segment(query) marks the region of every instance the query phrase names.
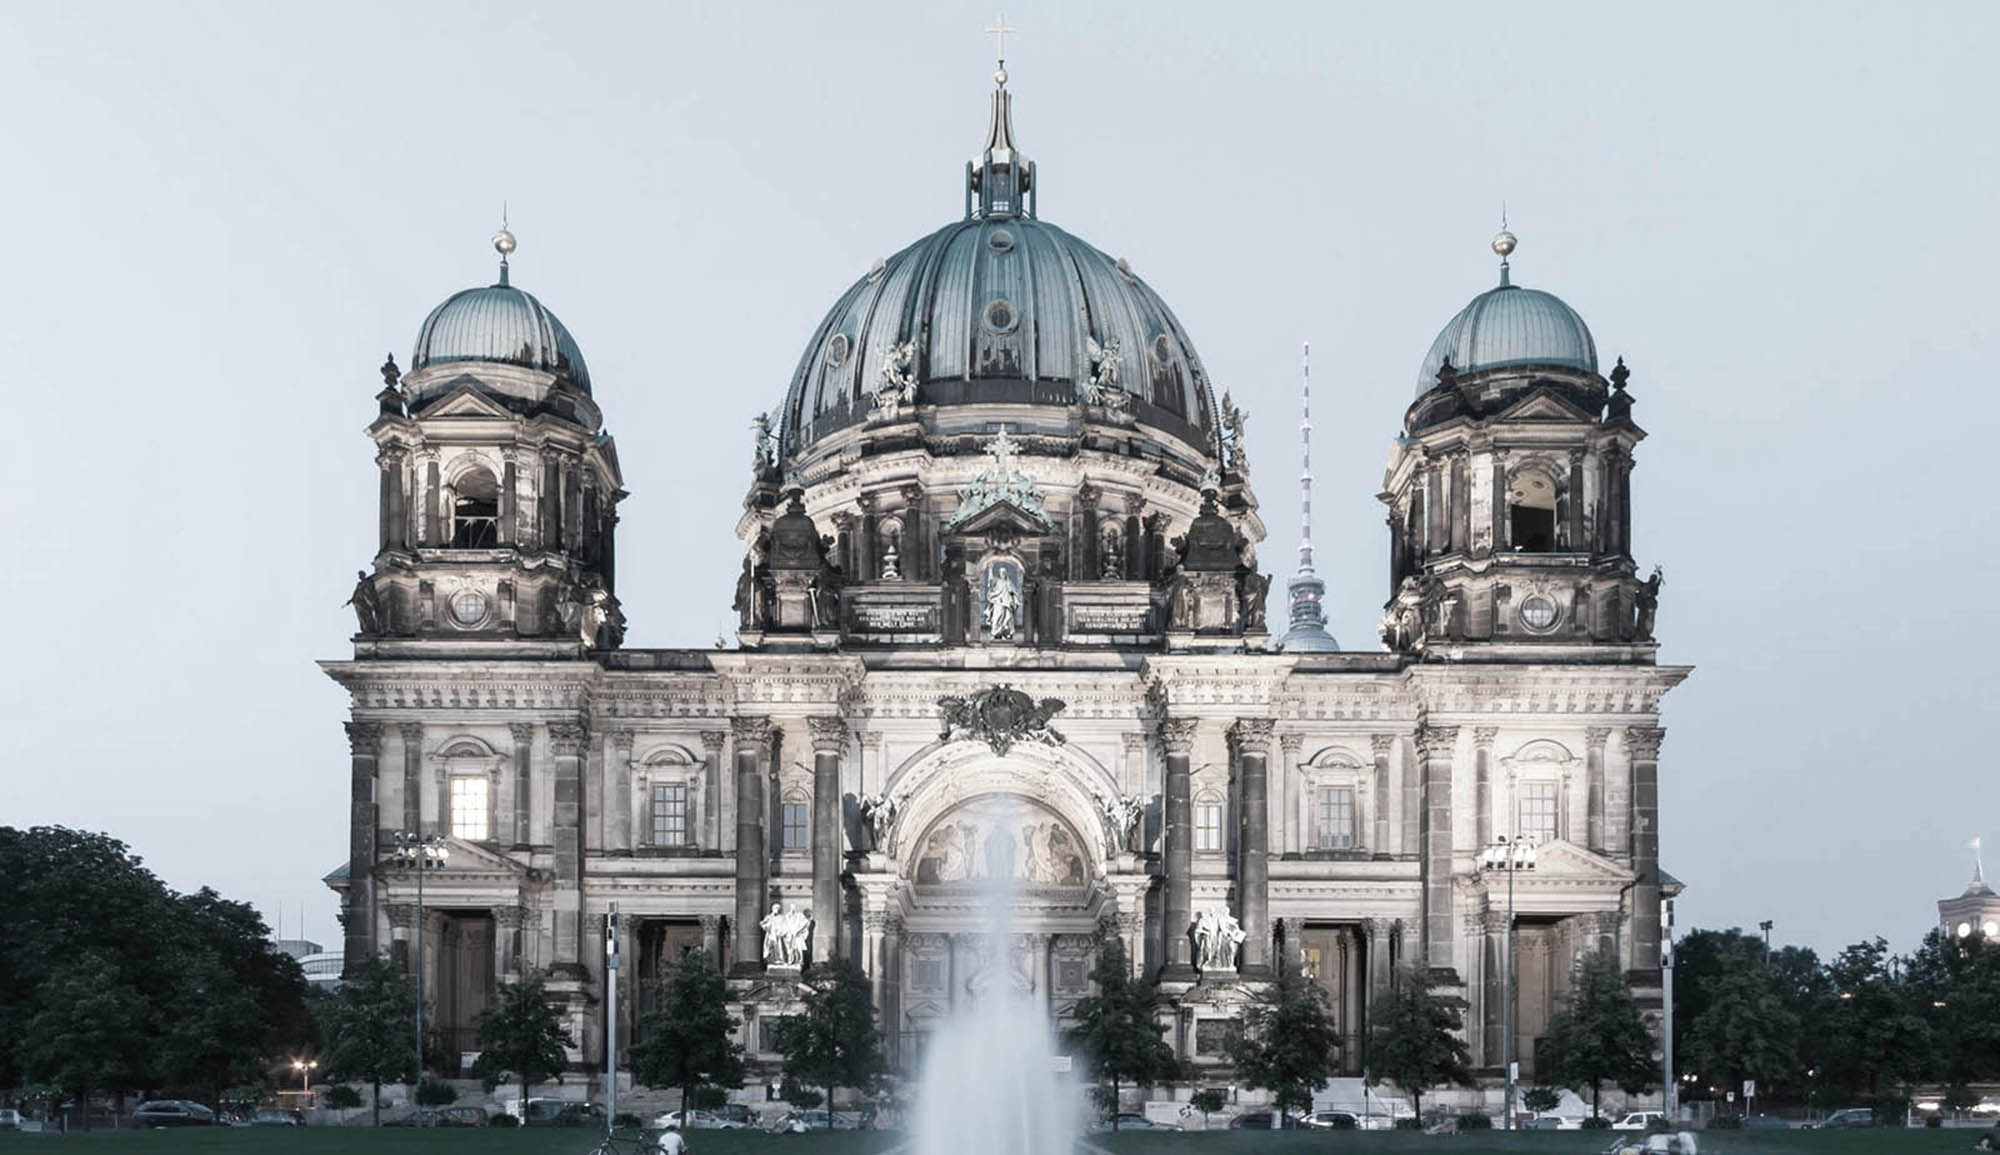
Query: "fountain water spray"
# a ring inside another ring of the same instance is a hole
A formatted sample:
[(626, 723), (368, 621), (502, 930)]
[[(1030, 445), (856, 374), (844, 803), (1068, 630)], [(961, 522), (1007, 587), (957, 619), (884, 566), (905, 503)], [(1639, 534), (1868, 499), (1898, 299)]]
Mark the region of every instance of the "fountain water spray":
[(1067, 1155), (1077, 1139), (1081, 1104), (1074, 1081), (1057, 1072), (1050, 1022), (1028, 980), (1014, 966), (1013, 945), (1016, 886), (1013, 856), (1019, 822), (996, 824), (986, 850), (987, 879), (979, 883), (987, 938), (983, 964), (953, 992), (957, 1005), (928, 1041), (913, 1120), (914, 1155)]

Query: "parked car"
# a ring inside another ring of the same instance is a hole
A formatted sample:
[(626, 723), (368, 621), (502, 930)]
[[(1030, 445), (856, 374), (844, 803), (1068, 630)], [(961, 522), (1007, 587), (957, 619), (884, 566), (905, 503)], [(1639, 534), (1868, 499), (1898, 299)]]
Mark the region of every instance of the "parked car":
[(23, 1121), (19, 1111), (11, 1108), (0, 1108), (0, 1130), (19, 1130)]
[(1854, 1107), (1835, 1111), (1825, 1119), (1816, 1124), (1807, 1124), (1808, 1128), (1840, 1129), (1845, 1128), (1864, 1128), (1876, 1126), (1872, 1108)]
[(440, 1109), (448, 1122), (444, 1125), (472, 1127), (488, 1125), (488, 1114), (484, 1108), (471, 1105), (456, 1105)]
[(1790, 1129), (1792, 1125), (1787, 1121), (1779, 1117), (1763, 1114), (1751, 1114), (1743, 1117), (1740, 1125), (1742, 1129), (1751, 1130), (1777, 1130)]
[(730, 1118), (711, 1110), (695, 1109), (687, 1113), (687, 1123), (682, 1123), (682, 1111), (669, 1112), (655, 1118), (652, 1125), (657, 1129), (679, 1127), (685, 1130), (702, 1129), (741, 1130), (749, 1126), (747, 1119)]
[(278, 1108), (261, 1108), (254, 1111), (247, 1121), (247, 1125), (258, 1126), (302, 1127), (307, 1124), (303, 1112), (294, 1109)]
[(802, 1133), (810, 1131), (853, 1131), (861, 1129), (859, 1117), (851, 1112), (830, 1112), (824, 1108), (794, 1110), (781, 1117), (776, 1129), (782, 1133)]
[(586, 1126), (601, 1129), (605, 1126), (605, 1113), (602, 1104), (572, 1100), (534, 1098), (527, 1101), (525, 1114), (520, 1123), (524, 1126)]
[(1579, 1116), (1566, 1116), (1551, 1112), (1545, 1112), (1535, 1116), (1524, 1125), (1523, 1129), (1536, 1130), (1581, 1130), (1583, 1119)]
[(1603, 1155), (1699, 1155), (1698, 1137), (1691, 1131), (1661, 1132), (1640, 1136), (1622, 1136), (1613, 1140)]
[(156, 1100), (142, 1103), (131, 1116), (134, 1127), (155, 1128), (216, 1125), (218, 1121), (214, 1112), (203, 1104), (185, 1100)]
[(1640, 1131), (1646, 1130), (1656, 1122), (1663, 1121), (1665, 1117), (1662, 1111), (1636, 1111), (1630, 1112), (1611, 1124), (1611, 1130)]
[(443, 1112), (433, 1108), (418, 1108), (393, 1119), (384, 1121), (383, 1126), (404, 1127), (418, 1127), (425, 1128), (450, 1126)]
[(1302, 1116), (1297, 1120), (1298, 1126), (1306, 1129), (1327, 1130), (1358, 1130), (1361, 1125), (1361, 1118), (1352, 1112), (1336, 1110), (1321, 1110)]
[[(1280, 1128), (1280, 1116), (1274, 1112), (1252, 1112), (1235, 1116), (1230, 1120), (1229, 1130), (1274, 1130)], [(1296, 1130), (1304, 1125), (1300, 1117), (1289, 1117), (1283, 1126)]]
[[(1140, 1113), (1120, 1113), (1116, 1118), (1116, 1128), (1120, 1131), (1173, 1131), (1180, 1130), (1176, 1125), (1152, 1121)], [(1113, 1121), (1109, 1119), (1101, 1119), (1092, 1125), (1092, 1131), (1107, 1132), (1113, 1130)]]

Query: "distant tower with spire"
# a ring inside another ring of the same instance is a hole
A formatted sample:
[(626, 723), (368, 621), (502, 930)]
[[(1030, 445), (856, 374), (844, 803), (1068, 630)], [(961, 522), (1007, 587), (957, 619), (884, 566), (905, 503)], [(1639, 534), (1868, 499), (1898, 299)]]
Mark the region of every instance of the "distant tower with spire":
[(1310, 342), (1302, 346), (1301, 411), (1301, 530), (1298, 568), (1287, 584), (1291, 625), (1282, 639), (1283, 649), (1290, 652), (1336, 652), (1340, 646), (1328, 630), (1323, 605), (1325, 586), (1314, 570), (1310, 523), (1313, 477), (1311, 468), (1310, 371)]
[(1985, 881), (1981, 856), (1981, 839), (1975, 838), (1968, 844), (1974, 859), (1971, 879), (1961, 895), (1938, 901), (1940, 925), (1946, 937), (1959, 939), (1977, 937), (2000, 942), (2000, 896)]

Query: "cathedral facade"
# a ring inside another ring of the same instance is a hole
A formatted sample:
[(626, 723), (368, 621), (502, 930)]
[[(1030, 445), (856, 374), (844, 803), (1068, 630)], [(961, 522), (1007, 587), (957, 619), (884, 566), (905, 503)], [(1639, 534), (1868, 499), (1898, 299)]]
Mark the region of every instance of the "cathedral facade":
[[(962, 217), (875, 265), (811, 331), (780, 410), (761, 421), (742, 516), (737, 645), (718, 649), (628, 648), (613, 545), (624, 488), (581, 351), (554, 314), (510, 281), (504, 231), (500, 282), (453, 295), (423, 322), (407, 372), (387, 364), (373, 424), (380, 483), (379, 551), (356, 585), (354, 655), (323, 666), (351, 695), (351, 855), (328, 881), (341, 894), (347, 959), (382, 950), (423, 969), (443, 1053), (474, 1051), (473, 1025), (499, 981), (539, 970), (567, 1007), (578, 1065), (602, 1066), (610, 975), (628, 1042), (659, 971), (686, 950), (710, 951), (730, 976), (749, 1057), (771, 1060), (771, 1023), (796, 1008), (800, 967), (841, 955), (867, 970), (894, 1060), (907, 1068), (937, 1020), (998, 982), (1029, 992), (1054, 1025), (1066, 1021), (1108, 942), (1159, 983), (1169, 1041), (1193, 1064), (1221, 1067), (1227, 1026), (1278, 965), (1299, 966), (1325, 986), (1357, 1072), (1372, 1008), (1400, 964), (1430, 968), (1467, 1000), (1467, 1041), (1482, 1068), (1505, 1065), (1507, 990), (1516, 998), (1515, 1056), (1532, 1073), (1536, 1040), (1582, 952), (1616, 951), (1641, 999), (1658, 999), (1661, 890), (1657, 796), (1661, 699), (1688, 671), (1655, 663), (1658, 576), (1640, 579), (1629, 510), (1636, 426), (1623, 363), (1602, 376), (1590, 330), (1555, 296), (1509, 284), (1506, 267), (1442, 332), (1425, 360), (1384, 476), (1390, 559), (1380, 648), (1341, 651), (1326, 633), (1308, 548), (1290, 588), (1290, 632), (1273, 637), (1242, 413), (1215, 392), (1185, 328), (1136, 271), (1039, 217), (1037, 171), (1016, 146), (1002, 72), (984, 148), (965, 169)], [(998, 879), (1012, 892), (1012, 932), (996, 942), (978, 899)], [(398, 835), (441, 838), (444, 861), (422, 874), (394, 852)], [(1532, 870), (1489, 870), (1501, 842), (1534, 847)], [(624, 965), (606, 968), (607, 930), (615, 908)]]

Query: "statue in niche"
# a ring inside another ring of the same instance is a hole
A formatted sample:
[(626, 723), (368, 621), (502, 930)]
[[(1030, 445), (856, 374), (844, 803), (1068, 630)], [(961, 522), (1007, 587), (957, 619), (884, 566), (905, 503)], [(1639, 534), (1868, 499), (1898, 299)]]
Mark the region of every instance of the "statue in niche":
[(1635, 611), (1636, 615), (1634, 639), (1640, 641), (1651, 641), (1653, 636), (1659, 593), (1663, 583), (1663, 568), (1655, 566), (1648, 580), (1640, 584), (1635, 591)]
[(343, 606), (352, 606), (356, 614), (358, 630), (361, 634), (374, 636), (389, 632), (389, 617), (384, 603), (374, 584), (365, 571), (357, 571), (357, 581), (350, 598)]
[(1123, 536), (1117, 530), (1111, 530), (1104, 535), (1100, 563), (1100, 578), (1107, 581), (1120, 580), (1124, 577)]
[(1144, 804), (1138, 797), (1130, 795), (1113, 795), (1100, 800), (1113, 846), (1130, 851), (1136, 849), (1137, 829), (1144, 812)]
[(1246, 936), (1236, 919), (1221, 907), (1208, 907), (1201, 912), (1192, 927), (1197, 952), (1198, 966), (1203, 972), (1216, 971), (1234, 971), (1236, 964), (1237, 951)]
[(989, 640), (1006, 641), (1014, 639), (1021, 602), (1021, 590), (1009, 568), (996, 563), (986, 570), (986, 602), (983, 615), (986, 634)]
[(795, 908), (787, 910), (781, 901), (773, 903), (770, 913), (759, 924), (764, 933), (764, 960), (767, 966), (784, 969), (798, 969), (802, 967), (810, 932), (810, 918), (806, 913)]
[(1240, 609), (1245, 632), (1258, 632), (1266, 629), (1267, 597), (1271, 581), (1270, 577), (1252, 569), (1242, 577), (1240, 587)]
[(971, 596), (963, 557), (955, 549), (948, 552), (943, 561), (941, 578), (942, 590), (941, 622), (944, 640), (949, 643), (964, 642), (969, 621)]
[(890, 846), (899, 809), (897, 801), (885, 793), (864, 796), (860, 801), (859, 810), (862, 823), (870, 841), (871, 848), (885, 850)]

